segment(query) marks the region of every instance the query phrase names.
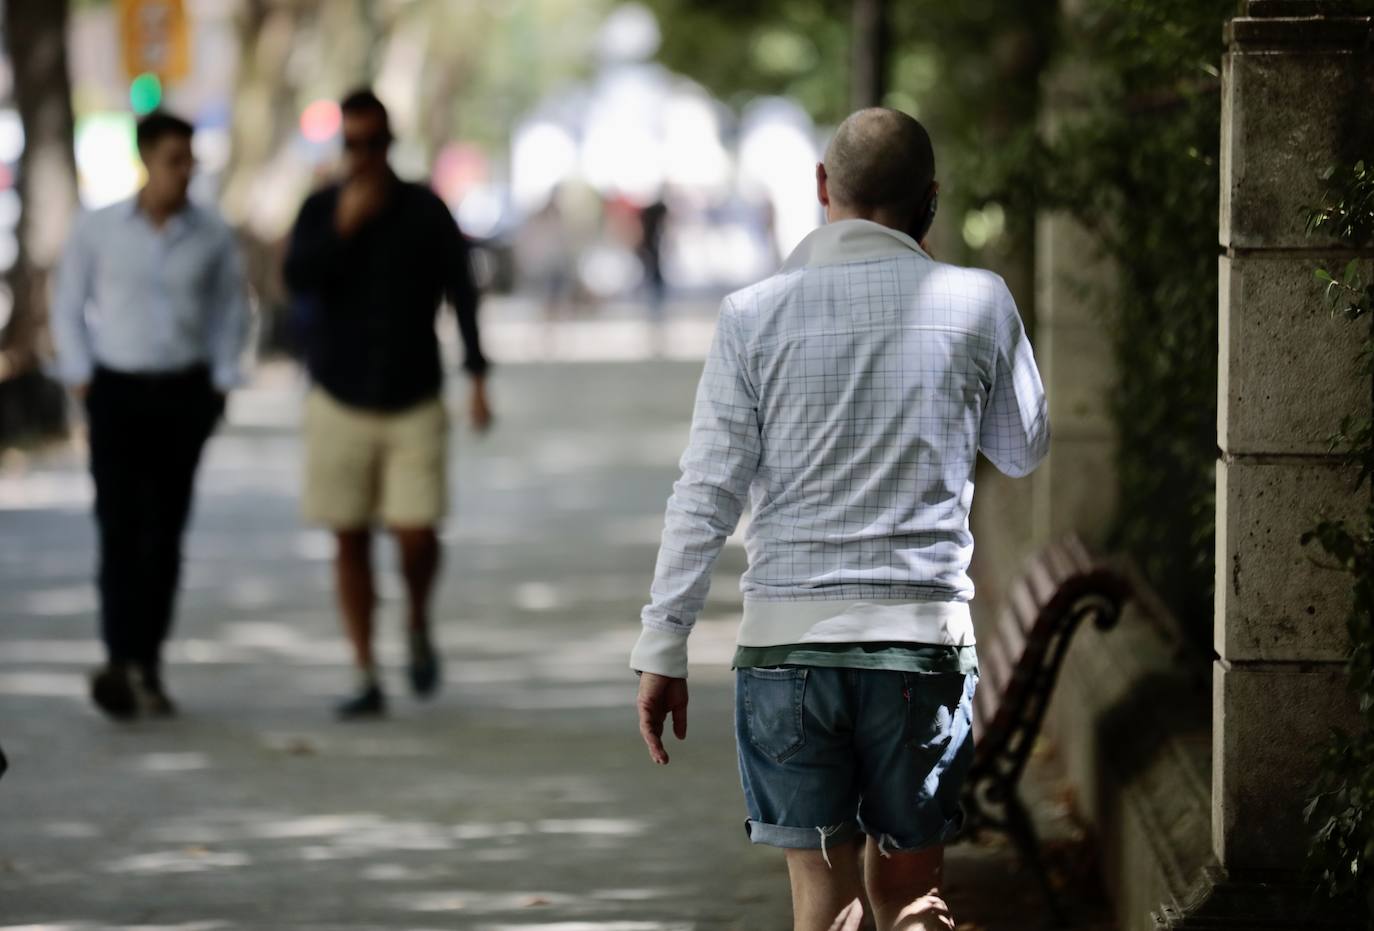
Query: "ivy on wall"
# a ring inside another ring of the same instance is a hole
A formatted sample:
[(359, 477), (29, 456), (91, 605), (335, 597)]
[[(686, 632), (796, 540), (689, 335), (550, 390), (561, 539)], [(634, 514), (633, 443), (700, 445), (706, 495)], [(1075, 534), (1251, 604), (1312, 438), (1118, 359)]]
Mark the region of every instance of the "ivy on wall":
[(1064, 210), (1096, 236), (1102, 256), (1116, 268), (1112, 291), (1095, 296), (1111, 328), (1118, 381), (1110, 402), (1119, 440), (1117, 460), (1121, 499), (1110, 544), (1129, 553), (1199, 646), (1210, 650), (1213, 619), (1217, 351), (1217, 222), (1221, 26), (1236, 10), (1235, 0), (1086, 0), (1061, 39), (1060, 60), (1073, 62), (1074, 71), (1054, 115), (1053, 133), (1037, 132), (987, 157), (980, 167), (987, 199), (1009, 203), (1028, 197), (1044, 208)]
[[(1304, 816), (1313, 829), (1310, 862), (1322, 887), (1333, 897), (1349, 897), (1364, 909), (1366, 925), (1374, 929), (1374, 497), (1370, 495), (1363, 518), (1355, 523), (1327, 518), (1302, 537), (1304, 544), (1317, 544), (1327, 560), (1351, 578), (1351, 601), (1346, 623), (1350, 647), (1347, 666), (1350, 690), (1357, 696), (1363, 727), (1354, 734), (1334, 729)], [(1371, 405), (1364, 410), (1348, 413), (1330, 444), (1356, 472), (1356, 487), (1369, 493), (1374, 469), (1374, 327), (1374, 282), (1363, 281), (1357, 260), (1352, 260), (1341, 270), (1317, 269), (1316, 277), (1332, 312), (1360, 328), (1359, 372), (1371, 385)], [(1355, 249), (1374, 243), (1374, 166), (1361, 161), (1351, 168), (1328, 173), (1328, 192), (1322, 205), (1310, 213), (1308, 233), (1326, 233)]]

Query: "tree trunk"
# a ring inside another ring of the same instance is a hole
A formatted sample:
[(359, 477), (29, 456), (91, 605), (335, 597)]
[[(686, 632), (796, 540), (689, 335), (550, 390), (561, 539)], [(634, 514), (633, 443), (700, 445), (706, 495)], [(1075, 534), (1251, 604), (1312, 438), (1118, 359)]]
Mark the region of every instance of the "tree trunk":
[(74, 147), (74, 123), (66, 48), (68, 0), (8, 0), (4, 4), (5, 39), (14, 74), (14, 95), (26, 139), (18, 174), (21, 211), (18, 228), (19, 256), (8, 277), (13, 299), (12, 314), (0, 338), (0, 442), (12, 440), (15, 435), (60, 430), (63, 424), (61, 391), (39, 373), (39, 363), (46, 352), (48, 340), (47, 312), (49, 279), (63, 247), (78, 201)]
[[(289, 298), (280, 279), (283, 239), (300, 203), (282, 193), (304, 179), (280, 168), (280, 156), (299, 134), (299, 116), (309, 93), (341, 94), (367, 81), (386, 20), (373, 17), (371, 3), (318, 3), (313, 0), (247, 0), (239, 6), (240, 65), (236, 79), (230, 162), (225, 172), (220, 205), (240, 235), (248, 284), (257, 298), (260, 324), (259, 350), (265, 354), (294, 350), (289, 319)], [(289, 66), (291, 56), (306, 47), (319, 62), (307, 75)], [(301, 183), (300, 196), (309, 192)]]
[(887, 0), (853, 0), (852, 15), (851, 103), (854, 110), (881, 105), (887, 91), (887, 77), (890, 41)]

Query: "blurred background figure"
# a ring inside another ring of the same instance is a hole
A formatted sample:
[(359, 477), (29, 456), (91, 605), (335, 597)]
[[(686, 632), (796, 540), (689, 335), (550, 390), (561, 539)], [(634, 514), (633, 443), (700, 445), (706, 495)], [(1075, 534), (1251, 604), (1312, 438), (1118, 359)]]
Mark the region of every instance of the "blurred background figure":
[(664, 306), (667, 288), (663, 268), (664, 231), (669, 217), (669, 208), (661, 196), (640, 210), (640, 235), (638, 253), (643, 269), (643, 286), (647, 301), (648, 317), (652, 327), (656, 355), (662, 355), (663, 323)]
[(515, 256), (519, 274), (530, 285), (537, 300), (541, 302), (545, 327), (545, 338), (550, 347), (554, 334), (552, 324), (569, 317), (575, 308), (576, 266), (573, 247), (555, 189), (544, 207), (527, 220), (516, 235)]
[(386, 158), (393, 140), (387, 109), (371, 90), (358, 90), (342, 100), (343, 180), (312, 195), (300, 210), (284, 265), (286, 282), (313, 314), (305, 330), (307, 365), (314, 385), (307, 403), (304, 511), (307, 519), (330, 528), (336, 537), (335, 569), (339, 608), (358, 671), (357, 691), (336, 709), (345, 718), (382, 714), (386, 706), (372, 644), (376, 591), (371, 558), (373, 526), (386, 526), (398, 544), (408, 606), (409, 679), (416, 696), (429, 698), (439, 686), (439, 658), (430, 634), (430, 600), (441, 557), (436, 529), (447, 509), (447, 416), (442, 397), (443, 371), (434, 318), (444, 298), (455, 311), (471, 383), (470, 412), (474, 427), (485, 431), (491, 420), (485, 388), (486, 364), (476, 326), (479, 292), (473, 280), (468, 245), (445, 204), (427, 187), (400, 180)]
[(241, 383), (240, 358), (249, 326), (242, 273), (232, 233), (214, 210), (188, 201), (193, 164), (191, 124), (169, 114), (156, 111), (139, 121), (136, 142), (148, 179), (136, 196), (85, 216), (74, 230), (58, 273), (52, 320), (59, 376), (86, 405), (98, 529), (101, 627), (108, 662), (91, 677), (91, 696), (108, 716), (121, 720), (142, 713), (165, 716), (175, 713), (161, 676), (162, 646), (170, 631), (181, 565), (181, 545), (202, 448), (223, 412), (227, 392)]

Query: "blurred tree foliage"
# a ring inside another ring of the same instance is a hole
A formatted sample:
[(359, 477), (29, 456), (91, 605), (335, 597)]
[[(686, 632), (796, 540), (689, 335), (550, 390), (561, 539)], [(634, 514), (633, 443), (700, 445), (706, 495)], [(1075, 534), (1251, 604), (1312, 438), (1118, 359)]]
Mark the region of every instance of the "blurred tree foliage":
[[(297, 141), (297, 122), (304, 107), (316, 99), (337, 99), (356, 86), (373, 85), (387, 103), (403, 145), (426, 170), (441, 146), (457, 139), (483, 147), (494, 157), (502, 154), (515, 122), (551, 90), (590, 73), (595, 64), (595, 38), (611, 0), (520, 0), (456, 3), (439, 0), (346, 0), (324, 4), (300, 0), (246, 0), (240, 8), (241, 61), (234, 111), (234, 163), (226, 182), (225, 201), (230, 214), (239, 219), (250, 213), (266, 166)], [(274, 216), (261, 224), (263, 230), (282, 226)]]
[(1068, 97), (1054, 112), (1050, 132), (1028, 136), (984, 163), (985, 183), (1009, 200), (1027, 196), (1042, 206), (1065, 211), (1091, 230), (1118, 274), (1111, 294), (1100, 296), (1113, 332), (1118, 379), (1111, 405), (1117, 430), (1120, 501), (1112, 543), (1131, 554), (1200, 648), (1210, 652), (1213, 623), (1217, 351), (1217, 215), (1219, 198), (1220, 66), (1222, 23), (1237, 12), (1235, 0), (1082, 0), (1078, 14), (1064, 25), (1059, 52), (1066, 68)]
[[(887, 4), (890, 71), (883, 103), (917, 115), (933, 133), (941, 166), (943, 227), (955, 233), (941, 239), (942, 257), (968, 262), (989, 242), (993, 256), (980, 256), (988, 264), (1021, 264), (1021, 277), (1028, 277), (1033, 213), (1023, 202), (1006, 219), (1006, 231), (1023, 235), (974, 239), (972, 246), (961, 235), (964, 212), (987, 201), (987, 193), (968, 187), (971, 164), (1034, 126), (1039, 106), (1041, 72), (1051, 58), (1057, 29), (1055, 0), (1030, 0), (1013, 4), (998, 0), (968, 0), (955, 4), (929, 0)], [(794, 97), (820, 124), (836, 125), (850, 110), (851, 25), (847, 5), (815, 0), (647, 0), (663, 24), (663, 42), (659, 57), (668, 67), (691, 76), (738, 109), (756, 95), (776, 94)], [(1032, 295), (1028, 279), (1019, 296), (1029, 310)]]
[(850, 24), (843, 5), (820, 0), (648, 0), (661, 24), (662, 44), (658, 57), (667, 67), (691, 76), (738, 109), (755, 96), (771, 94), (791, 96), (819, 121), (836, 122), (848, 112)]
[[(890, 5), (891, 73), (885, 103), (912, 112), (931, 128), (942, 165), (942, 211), (963, 237), (942, 236), (941, 258), (987, 265), (1004, 273), (1026, 311), (1032, 298), (1034, 218), (1042, 210), (1063, 210), (1096, 234), (1103, 257), (1118, 269), (1114, 288), (1098, 296), (1114, 332), (1119, 384), (1111, 401), (1119, 436), (1121, 503), (1111, 544), (1131, 553), (1201, 646), (1210, 643), (1212, 620), (1216, 375), (1219, 77), (1222, 25), (1237, 12), (1237, 0), (1091, 0), (1026, 2), (914, 0)], [(834, 123), (847, 111), (848, 25), (842, 7), (817, 0), (650, 0), (666, 25), (662, 59), (733, 101), (761, 92), (796, 96), (821, 122)]]
[(596, 65), (595, 40), (612, 0), (487, 0), (459, 3), (442, 0), (244, 0), (239, 9), (240, 67), (234, 96), (232, 158), (220, 196), (227, 215), (244, 234), (248, 276), (262, 301), (266, 344), (273, 349), (283, 345), (286, 298), (279, 279), (279, 244), (309, 188), (324, 179), (311, 175), (306, 162), (290, 154), (301, 143), (299, 120), (304, 107), (317, 99), (336, 100), (357, 86), (373, 85), (389, 108), (399, 140), (392, 157), (402, 175), (418, 179), (428, 174), (441, 147), (458, 140), (485, 150), (499, 174), (514, 123), (554, 89), (590, 74)]

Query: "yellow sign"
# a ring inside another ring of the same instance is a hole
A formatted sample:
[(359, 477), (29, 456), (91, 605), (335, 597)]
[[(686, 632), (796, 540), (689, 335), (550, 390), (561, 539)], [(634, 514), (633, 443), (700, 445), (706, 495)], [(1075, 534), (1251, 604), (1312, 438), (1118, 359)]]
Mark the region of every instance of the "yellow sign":
[(189, 27), (183, 0), (119, 0), (119, 13), (124, 67), (130, 80), (144, 73), (157, 75), (165, 84), (183, 78), (189, 73), (190, 53)]

